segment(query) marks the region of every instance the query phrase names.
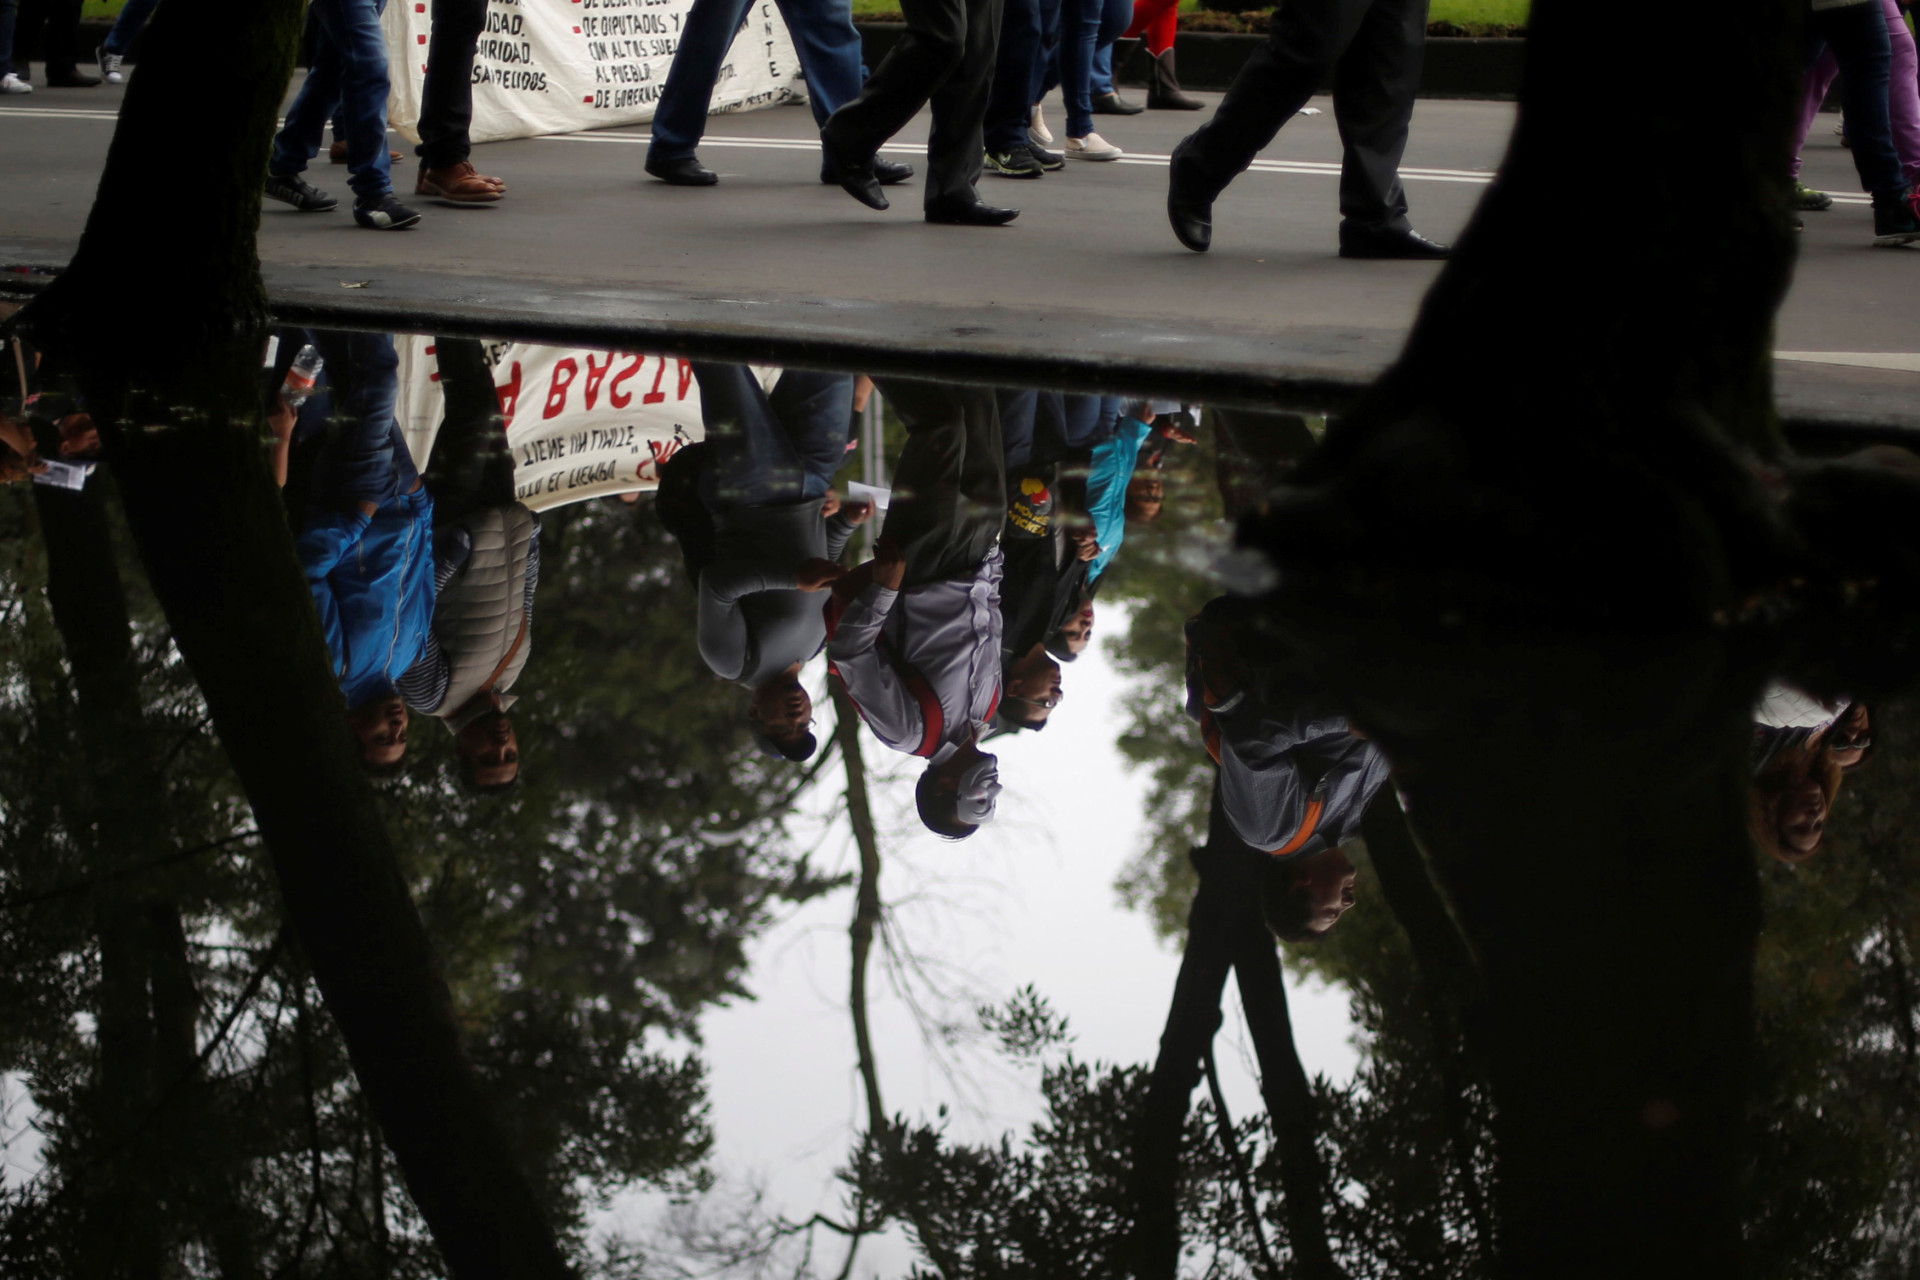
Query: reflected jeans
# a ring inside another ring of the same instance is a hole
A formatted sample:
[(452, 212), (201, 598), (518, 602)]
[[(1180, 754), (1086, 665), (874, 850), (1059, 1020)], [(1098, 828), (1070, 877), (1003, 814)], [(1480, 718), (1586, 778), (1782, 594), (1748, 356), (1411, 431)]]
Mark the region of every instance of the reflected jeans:
[[(330, 506), (345, 507), (364, 501), (380, 507), (412, 489), (419, 476), (395, 417), (398, 393), (398, 356), (391, 335), (310, 329), (305, 336), (318, 348), (325, 362), (323, 374), (330, 391), (334, 430), (312, 477), (314, 499)], [(314, 427), (303, 414), (299, 434), (310, 434)]]
[(127, 0), (112, 28), (100, 47), (102, 51), (112, 55), (125, 56), (160, 0)]
[(846, 441), (851, 420), (854, 375), (787, 369), (769, 394), (747, 366), (694, 361), (693, 370), (700, 387), (709, 459), (700, 476), (701, 497), (710, 510), (794, 503), (824, 497), (846, 456)]
[(390, 160), (386, 134), (386, 105), (390, 86), (386, 48), (380, 16), (385, 0), (313, 0), (308, 14), (317, 31), (313, 64), (273, 143), (270, 171), (278, 176), (301, 173), (322, 145), (325, 124), (330, 113), (347, 144), (350, 184), (360, 205), (372, 204), (391, 190)]
[(927, 582), (969, 578), (997, 544), (1007, 519), (1006, 465), (996, 393), (993, 389), (898, 379), (876, 379), (877, 388), (905, 425), (908, 435), (894, 473), (893, 496), (881, 531), (901, 549), (906, 561), (902, 590)]
[[(748, 20), (753, 0), (696, 0), (685, 17), (678, 44), (651, 128), (650, 160), (674, 160), (692, 157), (703, 135), (713, 91), (726, 56), (743, 22)], [(861, 38), (852, 21), (851, 0), (776, 0), (796, 49), (807, 82), (809, 101), (817, 126), (823, 125), (832, 112), (859, 95), (865, 77)]]
[(479, 339), (435, 336), (434, 355), (444, 398), (444, 414), (429, 458), (425, 480), (434, 500), (436, 524), (450, 524), (477, 510), (514, 503), (515, 457), (507, 442), (500, 399)]

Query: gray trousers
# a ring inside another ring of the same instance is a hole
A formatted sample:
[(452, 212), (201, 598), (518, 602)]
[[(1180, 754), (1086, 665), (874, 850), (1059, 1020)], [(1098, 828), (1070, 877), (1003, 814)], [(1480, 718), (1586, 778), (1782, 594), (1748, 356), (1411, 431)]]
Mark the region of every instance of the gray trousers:
[(1002, 0), (900, 0), (908, 30), (873, 72), (858, 97), (837, 110), (822, 129), (835, 145), (856, 156), (870, 156), (930, 101), (932, 108), (928, 174), (924, 194), (925, 207), (978, 200), (975, 185), (982, 171), (984, 143), (983, 127), (997, 47)]
[(1215, 198), (1258, 154), (1332, 73), (1334, 114), (1344, 150), (1340, 203), (1344, 224), (1367, 229), (1408, 229), (1406, 200), (1398, 173), (1422, 66), (1429, 0), (1288, 0), (1274, 14), (1267, 43), (1246, 62), (1211, 120), (1175, 151), (1175, 182), (1196, 195)]

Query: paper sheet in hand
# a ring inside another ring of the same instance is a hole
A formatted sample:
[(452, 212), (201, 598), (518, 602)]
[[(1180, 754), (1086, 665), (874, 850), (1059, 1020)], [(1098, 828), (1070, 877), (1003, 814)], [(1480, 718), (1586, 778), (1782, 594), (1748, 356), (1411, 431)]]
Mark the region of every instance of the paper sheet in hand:
[(891, 489), (872, 486), (856, 481), (847, 483), (846, 502), (871, 502), (877, 511), (884, 512), (889, 508)]

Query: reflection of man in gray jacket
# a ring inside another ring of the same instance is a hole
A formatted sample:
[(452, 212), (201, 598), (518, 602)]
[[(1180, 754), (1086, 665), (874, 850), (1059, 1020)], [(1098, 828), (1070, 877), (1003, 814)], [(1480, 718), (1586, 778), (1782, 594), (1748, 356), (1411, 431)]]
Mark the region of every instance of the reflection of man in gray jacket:
[[(713, 559), (699, 569), (698, 640), (702, 658), (717, 676), (743, 684), (753, 692), (748, 714), (763, 749), (791, 760), (809, 759), (818, 744), (810, 731), (813, 704), (798, 679), (801, 665), (819, 651), (826, 637), (820, 593), (844, 572), (833, 561), (826, 515), (831, 479), (844, 460), (854, 392), (853, 375), (787, 370), (769, 394), (746, 366), (695, 362), (707, 434), (707, 455), (699, 478), (700, 496), (713, 522)], [(835, 518), (837, 541), (843, 545), (852, 527), (850, 517)]]
[(398, 684), (409, 707), (438, 717), (453, 733), (463, 781), (480, 791), (502, 790), (517, 781), (520, 765), (519, 744), (508, 712), (515, 700), (510, 692), (530, 655), (532, 607), (539, 574), (538, 517), (514, 497), (514, 459), (506, 442), (492, 377), (477, 340), (437, 338), (436, 353), (447, 412), (436, 441), (426, 480), (436, 499), (436, 601), (430, 638), (422, 655)]

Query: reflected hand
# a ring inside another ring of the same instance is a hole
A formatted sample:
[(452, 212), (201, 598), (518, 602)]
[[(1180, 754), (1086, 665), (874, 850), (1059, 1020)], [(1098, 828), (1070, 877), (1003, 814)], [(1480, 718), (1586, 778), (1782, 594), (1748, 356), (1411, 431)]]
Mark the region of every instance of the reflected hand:
[(904, 553), (891, 538), (882, 537), (876, 547), (876, 554), (872, 564), (873, 582), (890, 590), (899, 591), (904, 580), (905, 564)]
[(92, 457), (100, 451), (99, 434), (88, 413), (68, 415), (57, 423), (61, 438), (60, 453), (66, 457)]
[(804, 561), (799, 567), (798, 584), (799, 589), (806, 592), (817, 592), (830, 586), (847, 572), (844, 567), (829, 560), (815, 558)]
[(822, 508), (822, 518), (830, 518), (841, 510), (842, 502), (837, 489), (829, 488), (824, 496)]
[(850, 500), (841, 507), (841, 513), (846, 522), (854, 526), (862, 525), (872, 518), (875, 511), (875, 505), (869, 500)]
[(1198, 438), (1195, 434), (1183, 427), (1167, 422), (1158, 427), (1158, 432), (1170, 441), (1186, 444), (1198, 444)]
[(296, 414), (283, 395), (278, 395), (267, 419), (270, 430), (277, 441), (287, 441), (295, 428)]
[(1073, 548), (1076, 559), (1083, 562), (1091, 561), (1099, 553), (1099, 545), (1095, 530), (1087, 525), (1067, 529), (1067, 539)]

